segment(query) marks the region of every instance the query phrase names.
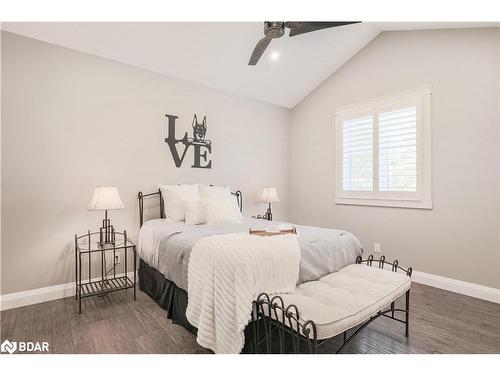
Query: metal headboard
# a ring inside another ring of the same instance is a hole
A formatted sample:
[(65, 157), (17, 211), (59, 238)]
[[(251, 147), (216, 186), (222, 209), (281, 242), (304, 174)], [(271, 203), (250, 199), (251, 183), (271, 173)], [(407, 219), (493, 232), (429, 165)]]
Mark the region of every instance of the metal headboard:
[[(143, 212), (144, 210), (144, 201), (143, 203), (144, 198), (150, 197), (159, 196), (160, 206), (160, 218), (165, 218), (164, 211), (164, 202), (162, 194), (159, 188), (158, 191), (146, 194), (144, 194), (141, 192), (138, 193), (140, 223), (140, 227), (142, 227), (144, 218)], [(242, 212), (242, 194), (240, 190), (230, 193), (236, 197), (240, 212)], [(214, 185), (209, 185), (212, 186)]]

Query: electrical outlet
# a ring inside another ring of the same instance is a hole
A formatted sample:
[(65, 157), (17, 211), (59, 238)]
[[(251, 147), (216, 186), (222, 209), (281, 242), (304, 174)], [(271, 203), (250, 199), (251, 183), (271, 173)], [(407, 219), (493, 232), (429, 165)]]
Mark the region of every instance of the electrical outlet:
[(380, 243), (374, 243), (374, 252), (376, 253), (380, 253), (381, 251), (381, 247)]

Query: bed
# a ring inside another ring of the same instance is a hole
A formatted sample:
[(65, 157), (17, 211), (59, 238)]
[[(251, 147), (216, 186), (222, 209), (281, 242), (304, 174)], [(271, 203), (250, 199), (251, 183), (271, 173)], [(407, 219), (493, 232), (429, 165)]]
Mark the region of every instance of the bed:
[[(203, 238), (224, 234), (248, 233), (249, 228), (258, 229), (280, 226), (289, 226), (293, 224), (281, 222), (271, 222), (259, 219), (244, 219), (242, 223), (210, 225), (190, 225), (180, 221), (172, 221), (165, 217), (163, 195), (160, 191), (148, 194), (138, 193), (141, 227), (138, 240), (139, 266), (139, 288), (157, 302), (167, 313), (168, 318), (193, 333), (197, 333), (197, 328), (190, 323), (186, 316), (186, 309), (188, 305), (188, 266), (193, 247)], [(362, 248), (358, 239), (347, 231), (298, 225), (294, 225), (298, 234), (297, 239), (300, 249), (300, 259), (297, 284), (315, 280), (355, 263), (358, 256), (362, 255)], [(156, 199), (159, 204), (160, 218), (144, 221), (144, 198)], [(232, 193), (238, 203), (240, 211), (242, 211), (242, 196), (240, 190)], [(251, 324), (245, 329), (245, 341), (250, 342), (252, 333)], [(242, 352), (246, 352), (248, 344), (244, 345)]]

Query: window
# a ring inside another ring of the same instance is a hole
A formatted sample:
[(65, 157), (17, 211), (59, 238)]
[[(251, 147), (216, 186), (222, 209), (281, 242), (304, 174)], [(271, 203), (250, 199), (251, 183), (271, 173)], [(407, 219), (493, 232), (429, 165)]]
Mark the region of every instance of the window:
[(335, 203), (340, 204), (350, 204), (420, 208), (432, 208), (431, 195), (430, 146), (430, 107), (431, 87), (427, 86), (416, 89), (342, 108), (336, 110), (336, 186)]

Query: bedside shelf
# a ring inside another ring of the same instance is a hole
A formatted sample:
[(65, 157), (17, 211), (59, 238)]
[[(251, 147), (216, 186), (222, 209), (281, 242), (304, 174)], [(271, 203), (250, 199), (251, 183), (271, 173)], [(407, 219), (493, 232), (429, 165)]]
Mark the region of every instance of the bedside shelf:
[(102, 280), (91, 282), (82, 283), (79, 287), (81, 288), (81, 298), (105, 294), (110, 292), (132, 288), (135, 286), (134, 282), (124, 275), (123, 277), (109, 278)]

